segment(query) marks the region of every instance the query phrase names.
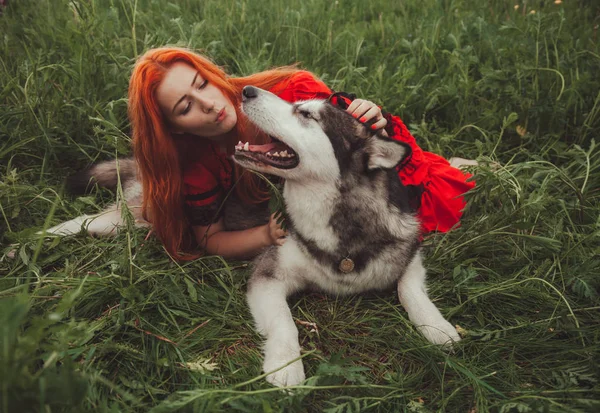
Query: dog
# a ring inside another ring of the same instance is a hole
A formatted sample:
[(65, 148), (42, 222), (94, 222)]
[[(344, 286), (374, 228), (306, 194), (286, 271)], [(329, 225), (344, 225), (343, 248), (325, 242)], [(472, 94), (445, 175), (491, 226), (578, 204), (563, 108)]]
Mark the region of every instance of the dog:
[(291, 104), (266, 91), (247, 85), (243, 91), (242, 110), (254, 125), (273, 138), (273, 143), (255, 146), (239, 142), (234, 153), (234, 161), (248, 169), (285, 178), (283, 197), (286, 205), (288, 236), (284, 245), (269, 247), (255, 259), (247, 291), (247, 301), (259, 333), (265, 337), (263, 369), (269, 382), (280, 387), (296, 385), (305, 379), (297, 331), (286, 298), (292, 294), (305, 289), (319, 290), (335, 294), (351, 294), (397, 286), (398, 296), (410, 319), (427, 340), (437, 345), (449, 345), (460, 340), (457, 331), (441, 314), (428, 297), (425, 286), (426, 272), (422, 262), (418, 221), (408, 202), (407, 190), (400, 181), (395, 168), (410, 152), (410, 146), (372, 131), (344, 111), (322, 100), (312, 100)]

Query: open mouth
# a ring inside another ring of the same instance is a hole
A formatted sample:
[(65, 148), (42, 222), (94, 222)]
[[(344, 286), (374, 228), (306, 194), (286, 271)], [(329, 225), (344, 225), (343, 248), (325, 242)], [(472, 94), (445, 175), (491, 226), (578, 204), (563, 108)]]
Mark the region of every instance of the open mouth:
[(251, 145), (247, 142), (245, 143), (239, 142), (235, 147), (235, 151), (234, 156), (239, 160), (249, 160), (255, 163), (267, 165), (281, 169), (291, 169), (296, 167), (299, 163), (299, 159), (294, 150), (284, 143), (271, 136), (273, 142), (262, 145)]

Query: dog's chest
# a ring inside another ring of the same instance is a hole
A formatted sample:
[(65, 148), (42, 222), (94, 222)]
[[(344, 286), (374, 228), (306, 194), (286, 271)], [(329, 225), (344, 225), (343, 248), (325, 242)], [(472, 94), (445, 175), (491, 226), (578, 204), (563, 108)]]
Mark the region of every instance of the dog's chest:
[(362, 262), (353, 255), (325, 256), (309, 251), (304, 244), (292, 235), (280, 251), (280, 262), (284, 268), (285, 277), (292, 281), (303, 284), (314, 289), (336, 294), (350, 294), (387, 288), (395, 283), (402, 274), (403, 269), (394, 255), (395, 247), (389, 246), (366, 262)]
[(370, 290), (387, 288), (400, 278), (416, 250), (418, 227), (413, 215), (402, 212), (387, 201), (383, 193), (378, 193), (372, 188), (356, 188), (345, 193), (340, 193), (323, 208), (324, 202), (316, 202), (318, 197), (311, 197), (312, 204), (305, 201), (302, 209), (298, 208), (299, 202), (288, 209), (292, 220), (292, 232), (286, 244), (282, 258), (294, 256), (299, 258), (293, 260), (298, 268), (290, 273), (319, 289), (334, 293), (354, 293)]

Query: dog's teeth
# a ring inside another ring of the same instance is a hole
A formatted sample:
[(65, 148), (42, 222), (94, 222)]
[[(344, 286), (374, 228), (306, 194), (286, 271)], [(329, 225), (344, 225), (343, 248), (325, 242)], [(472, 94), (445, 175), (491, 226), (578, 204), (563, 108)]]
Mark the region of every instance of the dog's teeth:
[(249, 143), (247, 142), (243, 145), (243, 149), (246, 151), (250, 150), (249, 149)]
[(280, 152), (280, 155), (283, 157), (288, 157), (288, 153), (287, 150), (283, 150), (285, 151)]
[(271, 156), (279, 157), (280, 157), (280, 156), (279, 152), (275, 152), (271, 154), (273, 155)]

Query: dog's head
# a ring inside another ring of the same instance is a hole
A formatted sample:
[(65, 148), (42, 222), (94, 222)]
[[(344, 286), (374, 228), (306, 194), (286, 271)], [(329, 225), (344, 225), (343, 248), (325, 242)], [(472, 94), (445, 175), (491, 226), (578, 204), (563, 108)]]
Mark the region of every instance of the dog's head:
[(273, 142), (265, 145), (249, 145), (241, 142), (236, 145), (234, 160), (246, 168), (282, 177), (288, 180), (315, 180), (332, 182), (349, 173), (359, 174), (378, 169), (392, 169), (402, 161), (410, 152), (410, 147), (403, 143), (392, 140), (372, 131), (344, 111), (323, 100), (312, 100), (290, 104), (271, 93), (251, 86), (245, 86), (243, 93), (242, 110), (255, 125), (273, 138)]

